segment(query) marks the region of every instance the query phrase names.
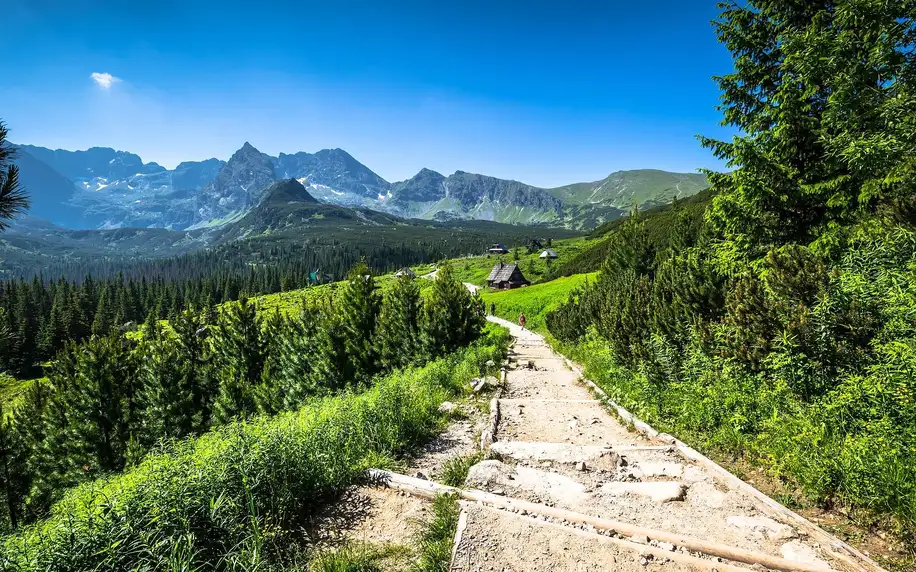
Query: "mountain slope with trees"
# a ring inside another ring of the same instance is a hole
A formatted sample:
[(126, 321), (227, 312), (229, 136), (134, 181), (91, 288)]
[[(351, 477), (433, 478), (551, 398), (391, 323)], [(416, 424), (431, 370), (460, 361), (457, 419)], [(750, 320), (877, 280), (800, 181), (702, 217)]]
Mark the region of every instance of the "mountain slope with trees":
[(724, 120), (742, 133), (732, 141), (702, 140), (732, 171), (709, 174), (714, 194), (698, 229), (684, 209), (669, 223), (665, 242), (654, 240), (647, 218), (633, 217), (622, 223), (608, 240), (600, 277), (547, 317), (550, 331), (589, 365), (589, 375), (601, 381), (612, 397), (650, 422), (712, 448), (748, 456), (820, 503), (847, 505), (867, 524), (878, 523), (893, 529), (909, 544), (916, 534), (916, 410), (911, 399), (916, 361), (916, 280), (916, 234), (914, 208), (916, 161), (916, 14), (908, 1), (787, 3), (754, 0), (743, 5), (725, 4), (715, 26), (720, 40), (732, 53), (735, 72), (716, 79), (722, 91)]
[[(12, 411), (0, 415), (0, 490), (7, 529), (41, 517), (74, 486), (135, 465), (151, 450), (172, 439), (180, 439), (253, 417), (297, 410), (318, 397), (365, 388), (396, 368), (425, 363), (454, 352), (480, 338), (485, 315), (480, 299), (470, 294), (445, 266), (424, 297), (409, 278), (403, 278), (383, 297), (367, 265), (356, 265), (337, 289), (304, 299), (298, 313), (263, 312), (245, 298), (217, 309), (214, 305), (198, 306), (172, 314), (166, 329), (152, 312), (141, 329), (142, 336), (131, 336), (96, 317), (90, 337), (78, 342), (66, 340), (47, 368), (47, 379), (34, 382)], [(53, 311), (50, 323), (64, 328), (71, 317)], [(44, 329), (35, 344), (62, 333)], [(113, 295), (108, 291), (101, 292), (100, 305)]]

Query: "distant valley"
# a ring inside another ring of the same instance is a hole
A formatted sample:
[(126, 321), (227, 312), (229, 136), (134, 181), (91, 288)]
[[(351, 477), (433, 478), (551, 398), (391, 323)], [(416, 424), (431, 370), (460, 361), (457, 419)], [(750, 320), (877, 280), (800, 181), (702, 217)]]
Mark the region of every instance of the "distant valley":
[(137, 154), (97, 147), (82, 151), (53, 150), (31, 145), (19, 145), (17, 158), (21, 181), (33, 198), (30, 214), (65, 229), (97, 229), (142, 228), (199, 231), (218, 228), (243, 219), (262, 202), (270, 185), (288, 179), (298, 180), (311, 197), (324, 204), (369, 209), (399, 217), (440, 221), (480, 220), (522, 225), (540, 225), (585, 230), (620, 217), (635, 203), (642, 205), (665, 204), (676, 198), (689, 197), (707, 186), (704, 175), (648, 170), (619, 171), (600, 181), (576, 183), (548, 190), (515, 181), (459, 171), (447, 176), (425, 168), (406, 181), (390, 183), (341, 149), (327, 149), (312, 153), (266, 155), (247, 142), (227, 160), (184, 161), (171, 171), (153, 162), (145, 164)]

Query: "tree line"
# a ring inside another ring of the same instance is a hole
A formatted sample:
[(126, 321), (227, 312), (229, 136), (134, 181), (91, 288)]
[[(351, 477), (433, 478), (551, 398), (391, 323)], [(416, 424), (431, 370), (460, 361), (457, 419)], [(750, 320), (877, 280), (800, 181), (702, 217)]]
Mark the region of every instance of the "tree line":
[(14, 528), (43, 516), (65, 489), (137, 463), (148, 451), (172, 439), (196, 435), (236, 419), (294, 410), (315, 396), (370, 384), (376, 376), (449, 353), (479, 337), (484, 321), (483, 304), (456, 279), (447, 264), (440, 269), (437, 279), (422, 296), (417, 282), (403, 277), (382, 297), (367, 265), (355, 266), (336, 294), (304, 301), (297, 315), (262, 312), (245, 298), (218, 308), (212, 305), (191, 307), (173, 314), (165, 327), (152, 315), (141, 328), (142, 336), (126, 336), (116, 331), (92, 333), (82, 342), (68, 341), (48, 366), (47, 381), (34, 382), (14, 409), (0, 413), (0, 490), (6, 527)]
[(655, 240), (644, 217), (632, 216), (609, 237), (600, 277), (548, 316), (548, 327), (555, 337), (613, 355), (602, 367), (613, 396), (670, 429), (702, 439), (707, 445), (765, 460), (773, 472), (824, 504), (837, 500), (873, 511), (912, 541), (916, 531), (916, 291), (916, 61), (916, 14), (908, 1), (864, 2), (843, 1), (791, 3), (756, 0), (724, 6), (716, 23), (719, 39), (733, 54), (735, 72), (719, 78), (726, 122), (740, 130), (734, 141), (702, 140), (732, 171), (708, 174), (715, 194), (698, 228), (688, 210), (669, 216), (666, 241)]

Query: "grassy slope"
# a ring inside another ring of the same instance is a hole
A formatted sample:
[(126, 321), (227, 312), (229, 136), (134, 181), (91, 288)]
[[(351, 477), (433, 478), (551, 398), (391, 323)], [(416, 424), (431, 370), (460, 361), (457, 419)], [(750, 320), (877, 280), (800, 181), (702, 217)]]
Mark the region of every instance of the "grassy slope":
[[(610, 245), (609, 238), (620, 226), (625, 219), (619, 219), (602, 225), (589, 234), (588, 238), (581, 240), (585, 246), (573, 256), (561, 259), (557, 275), (567, 275), (596, 271), (607, 257)], [(670, 229), (678, 214), (669, 204), (642, 211), (639, 215), (646, 224), (650, 239), (657, 247), (662, 248), (667, 244)], [(696, 229), (712, 199), (712, 190), (705, 190), (679, 202), (679, 207), (687, 213)]]
[(564, 277), (542, 284), (506, 291), (499, 291), (481, 290), (481, 295), (488, 309), (491, 303), (496, 304), (496, 315), (513, 322), (517, 322), (520, 312), (524, 312), (526, 316), (526, 327), (546, 333), (545, 316), (552, 310), (567, 300), (570, 293), (590, 280), (594, 280), (598, 273), (591, 273)]
[(490, 327), (488, 336), (471, 347), (419, 367), (394, 373), (361, 394), (347, 393), (317, 400), (295, 412), (230, 424), (201, 436), (170, 444), (129, 471), (74, 488), (55, 506), (49, 518), (0, 540), (0, 570), (78, 570), (201, 569), (204, 563), (219, 569), (246, 570), (276, 569), (277, 555), (295, 556), (303, 537), (295, 533), (312, 510), (342, 488), (359, 481), (366, 466), (387, 466), (432, 435), (445, 421), (438, 408), (443, 399), (467, 390), (467, 381), (488, 372), (487, 361), (499, 361), (508, 340), (504, 329)]
[(704, 175), (696, 173), (674, 173), (651, 169), (643, 169), (614, 173), (604, 180), (591, 183), (578, 183), (548, 190), (550, 193), (571, 205), (584, 205), (597, 203), (627, 209), (634, 204), (642, 205), (650, 202), (656, 204), (668, 202), (677, 197), (688, 197), (707, 187), (707, 182)]

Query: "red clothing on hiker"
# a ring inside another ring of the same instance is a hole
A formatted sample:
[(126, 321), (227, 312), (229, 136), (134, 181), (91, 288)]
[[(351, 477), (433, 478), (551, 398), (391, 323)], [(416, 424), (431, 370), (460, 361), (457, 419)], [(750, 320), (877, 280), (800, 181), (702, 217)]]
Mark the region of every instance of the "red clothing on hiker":
[(521, 313), (519, 319), (519, 324), (524, 330), (525, 324), (525, 317), (523, 313)]

